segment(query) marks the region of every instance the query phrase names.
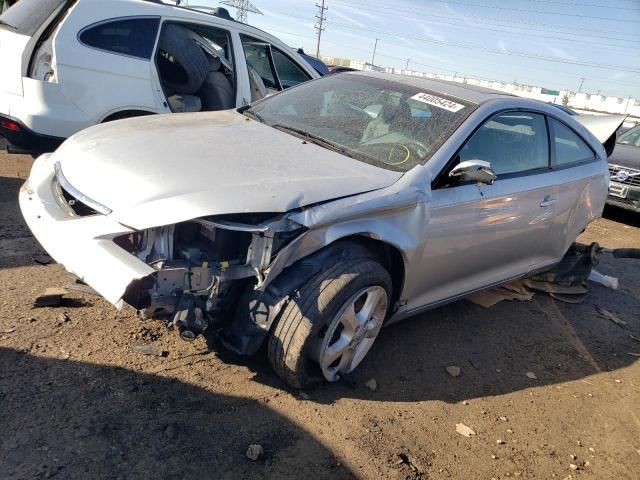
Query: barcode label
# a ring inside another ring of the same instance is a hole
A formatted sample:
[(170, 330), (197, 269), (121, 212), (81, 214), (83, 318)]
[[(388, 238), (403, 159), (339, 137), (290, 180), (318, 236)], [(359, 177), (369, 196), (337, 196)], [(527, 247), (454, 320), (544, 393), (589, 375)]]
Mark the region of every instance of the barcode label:
[(429, 94), (421, 92), (411, 97), (411, 99), (443, 109), (452, 112), (457, 112), (464, 108), (464, 105), (455, 102), (444, 98)]

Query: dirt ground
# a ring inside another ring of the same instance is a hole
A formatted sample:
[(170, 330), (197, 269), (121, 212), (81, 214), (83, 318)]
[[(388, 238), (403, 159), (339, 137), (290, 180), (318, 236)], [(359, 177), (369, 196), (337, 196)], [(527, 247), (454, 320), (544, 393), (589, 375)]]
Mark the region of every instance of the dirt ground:
[[(158, 321), (140, 321), (129, 308), (119, 312), (99, 297), (70, 291), (60, 307), (33, 309), (33, 300), (48, 287), (61, 287), (70, 282), (61, 265), (39, 265), (33, 260), (43, 253), (19, 215), (16, 196), (29, 162), (0, 157), (0, 465), (0, 479), (63, 478), (162, 479), (296, 479), (300, 478), (471, 479), (539, 478), (544, 479), (636, 479), (640, 477), (640, 362), (636, 355), (640, 350), (640, 261), (604, 259), (598, 270), (620, 278), (620, 290), (614, 291), (594, 284), (584, 304), (571, 306), (538, 294), (529, 302), (504, 302), (488, 310), (463, 300), (385, 329), (367, 358), (352, 376), (337, 384), (320, 386), (303, 394), (288, 390), (269, 368), (263, 356), (245, 360), (218, 348), (210, 349), (202, 338), (188, 344)], [(593, 224), (581, 240), (598, 241), (607, 247), (640, 246), (640, 220), (607, 209), (606, 218)], [(168, 353), (162, 358), (135, 352), (135, 345), (156, 345)], [(627, 326), (621, 326), (595, 315), (596, 304), (616, 314)], [(249, 444), (261, 444), (265, 455), (256, 462), (245, 456)], [(459, 422), (476, 431), (469, 439), (455, 432)], [(463, 372), (454, 379), (444, 369), (454, 364)], [(371, 392), (364, 384), (373, 377), (379, 387)]]

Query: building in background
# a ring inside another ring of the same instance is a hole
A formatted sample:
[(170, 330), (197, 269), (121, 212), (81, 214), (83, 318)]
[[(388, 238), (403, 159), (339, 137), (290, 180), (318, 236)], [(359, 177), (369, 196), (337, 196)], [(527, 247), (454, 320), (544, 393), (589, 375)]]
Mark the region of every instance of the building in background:
[(583, 92), (575, 92), (567, 90), (554, 90), (537, 86), (483, 79), (457, 75), (449, 75), (386, 67), (381, 67), (364, 61), (326, 56), (321, 56), (322, 60), (329, 65), (351, 68), (357, 70), (377, 71), (395, 74), (414, 76), (444, 80), (480, 86), (524, 97), (551, 103), (564, 104), (571, 108), (583, 113), (622, 114), (628, 114), (630, 123), (640, 123), (640, 100), (629, 97), (608, 96)]

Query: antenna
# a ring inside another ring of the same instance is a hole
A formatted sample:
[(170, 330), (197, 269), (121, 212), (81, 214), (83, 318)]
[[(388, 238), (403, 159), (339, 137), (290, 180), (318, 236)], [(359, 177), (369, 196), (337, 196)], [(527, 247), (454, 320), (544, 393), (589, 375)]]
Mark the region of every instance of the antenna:
[(224, 0), (220, 2), (220, 3), (237, 9), (236, 16), (236, 20), (243, 23), (247, 23), (247, 13), (249, 12), (258, 14), (262, 16), (262, 12), (254, 5), (248, 0)]
[(314, 27), (317, 31), (317, 40), (316, 57), (319, 57), (320, 51), (320, 44), (322, 32), (325, 30), (324, 23), (326, 19), (325, 13), (328, 8), (329, 7), (325, 7), (325, 0), (321, 0), (321, 4), (316, 4), (316, 7), (318, 7), (318, 15), (315, 15), (318, 21)]

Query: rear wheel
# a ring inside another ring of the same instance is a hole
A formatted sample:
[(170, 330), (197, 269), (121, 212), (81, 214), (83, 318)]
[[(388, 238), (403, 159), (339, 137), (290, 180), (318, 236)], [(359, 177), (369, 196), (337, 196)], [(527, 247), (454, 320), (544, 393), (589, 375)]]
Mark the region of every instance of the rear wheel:
[(296, 388), (302, 388), (313, 380), (322, 378), (331, 382), (337, 381), (341, 376), (352, 371), (361, 363), (373, 344), (381, 328), (388, 310), (391, 291), (391, 279), (388, 272), (376, 261), (368, 258), (349, 259), (314, 277), (296, 292), (279, 317), (269, 338), (268, 354), (272, 367), (285, 382)]

